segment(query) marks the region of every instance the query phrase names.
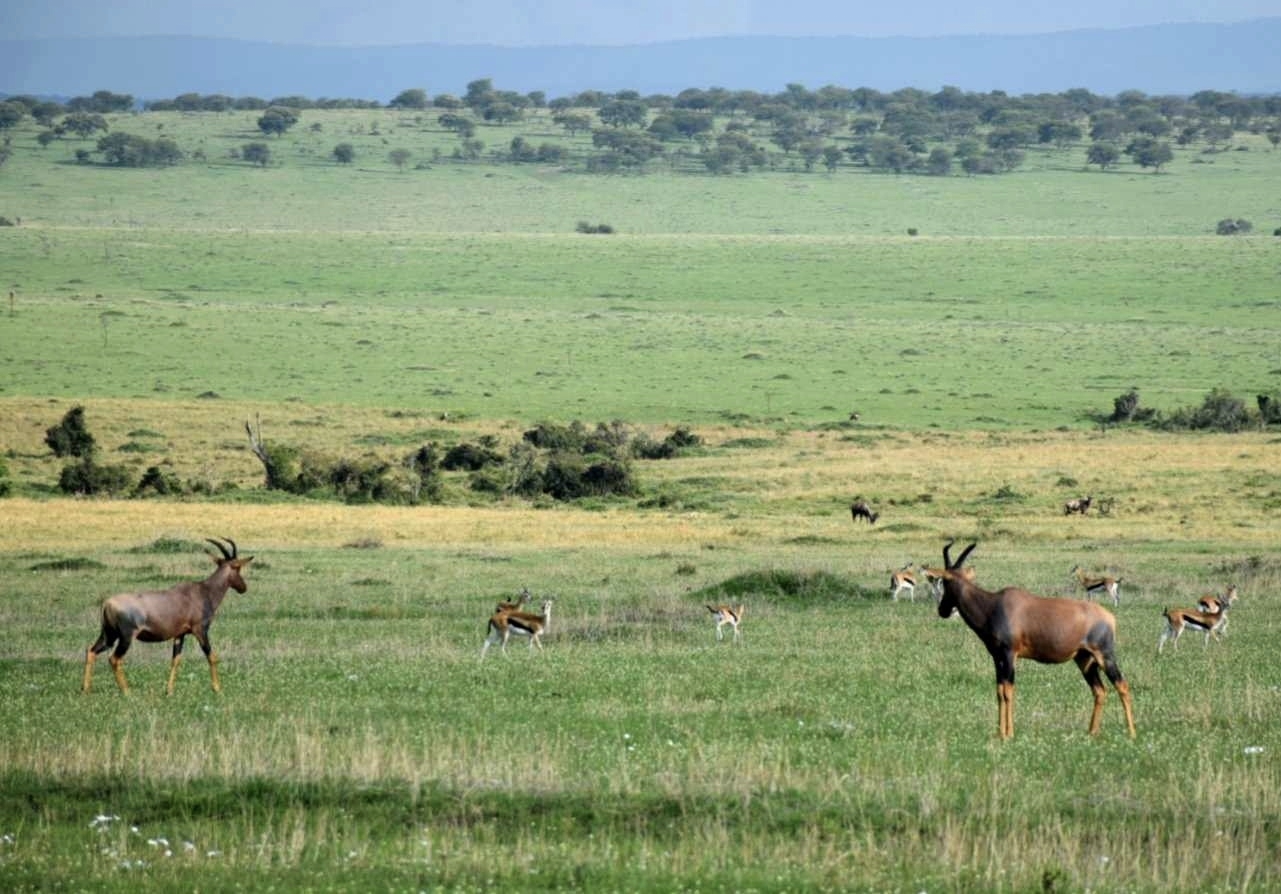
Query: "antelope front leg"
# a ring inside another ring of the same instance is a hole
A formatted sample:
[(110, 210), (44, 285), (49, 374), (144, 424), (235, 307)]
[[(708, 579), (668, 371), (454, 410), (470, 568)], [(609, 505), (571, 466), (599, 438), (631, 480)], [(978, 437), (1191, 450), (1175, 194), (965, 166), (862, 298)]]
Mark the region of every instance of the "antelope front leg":
[(206, 632), (204, 636), (199, 637), (199, 643), (207, 659), (210, 671), (212, 690), (217, 693), (221, 691), (221, 686), (217, 668), (218, 664), (218, 658), (212, 647), (211, 643)]
[(86, 650), (86, 655), (82, 683), (82, 693), (88, 693), (90, 690), (94, 664), (97, 656), (92, 647)]
[(178, 637), (174, 642), (166, 690), (167, 694), (171, 696), (174, 692), (175, 684), (184, 643), (185, 637)]
[(1003, 682), (998, 684), (997, 690), (999, 709), (999, 734), (1001, 739), (1011, 739), (1014, 734), (1013, 714), (1014, 702), (1014, 682)]

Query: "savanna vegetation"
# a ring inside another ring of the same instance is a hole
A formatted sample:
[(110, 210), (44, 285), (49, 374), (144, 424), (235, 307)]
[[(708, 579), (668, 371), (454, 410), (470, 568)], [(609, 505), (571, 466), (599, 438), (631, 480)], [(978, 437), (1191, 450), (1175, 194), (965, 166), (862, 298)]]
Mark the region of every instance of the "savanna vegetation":
[[(0, 177), (5, 293), (0, 325), (0, 882), (6, 890), (662, 890), (1074, 891), (1267, 890), (1281, 863), (1281, 665), (1276, 662), (1281, 361), (1274, 108), (1271, 97), (1010, 96), (796, 89), (760, 99), (703, 89), (671, 97), (513, 97), (482, 81), (456, 100), (410, 88), (387, 103), (180, 96), (145, 108), (108, 90), (61, 105), (15, 100)], [(1133, 690), (1138, 738), (1130, 740), (1113, 696), (1097, 738), (1086, 735), (1091, 697), (1074, 666), (1019, 665), (1016, 737), (998, 741), (990, 657), (964, 624), (939, 619), (926, 585), (892, 603), (888, 575), (906, 564), (938, 565), (949, 539), (979, 543), (970, 560), (982, 585), (1081, 597), (1076, 568), (1119, 578), (1118, 659)], [(192, 647), (167, 698), (170, 647), (139, 642), (128, 651), (129, 697), (102, 670), (84, 695), (81, 670), (104, 596), (206, 577), (205, 537), (231, 537), (253, 562), (212, 623), (222, 693)], [(523, 587), (556, 603), (543, 651), (479, 655), (489, 612)], [(1235, 584), (1240, 592), (1226, 637), (1157, 651), (1163, 611)], [(1004, 127), (1030, 127), (996, 177), (956, 164), (958, 140), (974, 140), (985, 158)], [(745, 604), (741, 642), (717, 642), (707, 604)], [(121, 150), (178, 152), (162, 165), (112, 162), (96, 141), (118, 134)], [(1144, 135), (1169, 146), (1170, 157), (1148, 167), (1123, 149)], [(1106, 165), (1090, 130), (1114, 118), (1125, 126)], [(900, 173), (867, 150), (878, 137), (907, 146)], [(855, 494), (878, 511), (875, 525), (850, 524)], [(802, 143), (784, 146), (788, 114), (802, 122)], [(1067, 516), (1064, 502), (1089, 495), (1095, 509)], [(838, 151), (806, 163), (806, 139)]]

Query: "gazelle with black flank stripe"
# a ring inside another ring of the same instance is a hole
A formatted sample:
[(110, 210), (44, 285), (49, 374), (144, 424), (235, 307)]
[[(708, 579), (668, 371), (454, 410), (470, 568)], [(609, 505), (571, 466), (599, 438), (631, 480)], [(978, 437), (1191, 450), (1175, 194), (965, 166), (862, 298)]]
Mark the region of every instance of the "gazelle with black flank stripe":
[(741, 603), (736, 607), (726, 604), (716, 606), (708, 605), (706, 606), (713, 616), (716, 627), (716, 637), (719, 642), (724, 639), (723, 627), (729, 625), (732, 629), (732, 638), (735, 643), (740, 639), (739, 627), (745, 608)]
[(1086, 591), (1089, 598), (1094, 599), (1105, 593), (1112, 599), (1114, 606), (1119, 605), (1119, 587), (1120, 579), (1109, 576), (1087, 576), (1080, 566), (1074, 566), (1071, 572)]
[(512, 635), (529, 637), (531, 650), (536, 646), (542, 650), (541, 636), (548, 630), (553, 599), (545, 599), (541, 606), (541, 615), (519, 611), (498, 611), (493, 614), (488, 623), (488, 634), (482, 648), (481, 658), (484, 658), (490, 646), (499, 643), (505, 653), (508, 640)]
[(914, 602), (914, 592), (917, 581), (917, 577), (912, 570), (912, 563), (907, 563), (901, 570), (890, 573), (890, 587), (892, 600), (897, 601), (900, 593), (906, 591), (911, 601)]
[(1228, 610), (1236, 595), (1236, 587), (1231, 587), (1222, 599), (1215, 597), (1204, 597), (1199, 605), (1212, 606), (1212, 610), (1190, 609), (1166, 609), (1163, 614), (1165, 625), (1158, 642), (1158, 654), (1162, 651), (1166, 642), (1172, 640), (1175, 648), (1182, 633), (1188, 629), (1203, 633), (1203, 646), (1208, 646), (1211, 637), (1218, 639), (1226, 627)]

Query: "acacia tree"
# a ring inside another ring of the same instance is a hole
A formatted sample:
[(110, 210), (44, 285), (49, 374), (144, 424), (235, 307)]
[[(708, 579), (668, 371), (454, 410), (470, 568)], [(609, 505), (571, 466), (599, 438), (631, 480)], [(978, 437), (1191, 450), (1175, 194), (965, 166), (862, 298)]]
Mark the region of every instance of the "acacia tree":
[(1094, 164), (1099, 166), (1101, 170), (1105, 170), (1110, 166), (1116, 163), (1120, 156), (1120, 150), (1116, 145), (1109, 142), (1094, 142), (1087, 151), (1087, 164)]
[(389, 102), (389, 107), (400, 109), (414, 109), (418, 110), (425, 109), (429, 103), (426, 91), (420, 88), (410, 88), (402, 91)]
[(292, 108), (284, 106), (271, 106), (263, 112), (257, 121), (257, 126), (264, 134), (280, 136), (298, 122), (299, 114)]
[(344, 142), (336, 145), (333, 149), (331, 154), (335, 161), (341, 164), (351, 164), (355, 158), (355, 150), (351, 143)]

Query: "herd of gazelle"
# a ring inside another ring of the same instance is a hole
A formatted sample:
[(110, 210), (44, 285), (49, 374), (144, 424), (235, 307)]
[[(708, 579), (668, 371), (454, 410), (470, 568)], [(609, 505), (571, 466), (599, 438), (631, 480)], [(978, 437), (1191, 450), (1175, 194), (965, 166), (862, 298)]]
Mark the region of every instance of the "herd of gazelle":
[[(959, 615), (981, 640), (995, 663), (998, 705), (998, 731), (1001, 738), (1013, 737), (1015, 661), (1021, 657), (1048, 664), (1074, 660), (1095, 697), (1088, 733), (1098, 734), (1106, 693), (1102, 678), (1105, 674), (1120, 696), (1130, 737), (1136, 735), (1130, 691), (1115, 658), (1115, 619), (1111, 612), (1092, 601), (1038, 596), (1016, 586), (990, 592), (976, 584), (973, 569), (963, 564), (977, 544), (970, 543), (953, 562), (950, 541), (943, 547), (943, 568), (923, 567), (919, 569), (934, 593), (940, 618)], [(110, 661), (119, 690), (129, 693), (122, 662), (134, 640), (173, 643), (166, 693), (172, 695), (186, 635), (194, 635), (208, 661), (213, 691), (222, 691), (208, 629), (229, 588), (245, 594), (247, 588), (242, 571), (254, 558), (239, 556), (235, 541), (207, 539), (221, 554), (208, 553), (216, 568), (205, 580), (182, 582), (162, 591), (140, 591), (113, 595), (102, 602), (100, 635), (86, 651), (81, 691), (90, 691), (95, 659), (111, 648)], [(541, 637), (548, 631), (553, 600), (545, 599), (538, 614), (523, 610), (531, 594), (524, 588), (514, 601), (499, 602), (490, 617), (481, 657), (496, 643), (504, 650), (511, 635), (528, 637), (530, 649), (542, 647)], [(1226, 632), (1228, 610), (1238, 595), (1235, 584), (1222, 596), (1203, 596), (1195, 609), (1167, 609), (1157, 652), (1189, 628), (1203, 633), (1205, 644)], [(717, 640), (723, 639), (725, 626), (731, 626), (734, 642), (739, 640), (744, 605), (706, 605), (714, 620)], [(1071, 570), (1089, 596), (1106, 593), (1119, 604), (1118, 580), (1109, 576), (1089, 577), (1076, 566)], [(904, 590), (912, 600), (918, 579), (910, 564), (890, 575), (893, 600)]]

